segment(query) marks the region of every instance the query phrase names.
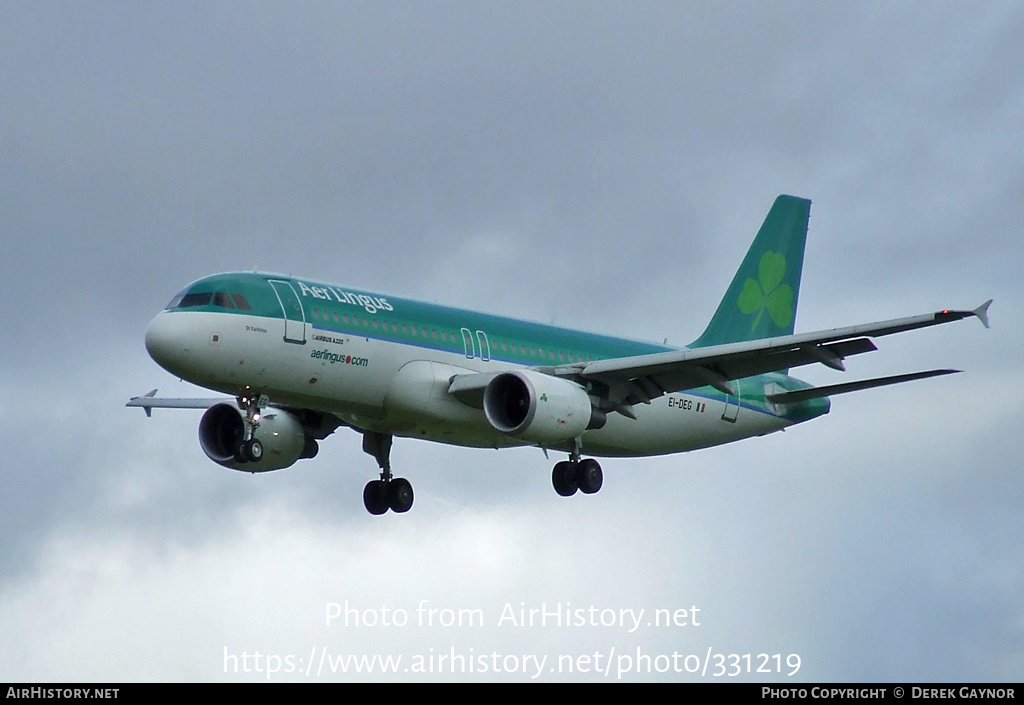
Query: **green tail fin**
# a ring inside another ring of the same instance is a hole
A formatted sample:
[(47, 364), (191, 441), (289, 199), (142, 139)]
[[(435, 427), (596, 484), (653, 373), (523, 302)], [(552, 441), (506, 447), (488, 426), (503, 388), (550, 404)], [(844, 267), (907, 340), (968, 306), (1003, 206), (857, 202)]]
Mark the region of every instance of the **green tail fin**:
[(781, 194), (775, 201), (708, 326), (691, 347), (702, 347), (793, 334), (811, 201)]

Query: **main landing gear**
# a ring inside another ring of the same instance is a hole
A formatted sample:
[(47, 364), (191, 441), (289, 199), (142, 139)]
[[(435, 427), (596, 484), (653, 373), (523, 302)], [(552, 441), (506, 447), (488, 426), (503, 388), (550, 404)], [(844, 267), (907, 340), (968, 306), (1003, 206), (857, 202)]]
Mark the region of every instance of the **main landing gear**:
[(565, 497), (572, 496), (579, 490), (586, 494), (593, 494), (599, 491), (603, 484), (603, 472), (599, 463), (593, 459), (581, 459), (578, 444), (570, 456), (569, 460), (555, 464), (552, 474), (552, 483), (556, 492), (561, 496)]
[(391, 435), (368, 431), (363, 431), (363, 451), (375, 457), (381, 469), (380, 479), (371, 481), (366, 484), (363, 494), (364, 505), (370, 514), (381, 515), (390, 510), (400, 514), (409, 511), (414, 501), (414, 493), (410, 482), (403, 478), (394, 478), (391, 473), (389, 457), (392, 440)]
[[(363, 451), (375, 457), (381, 470), (380, 480), (372, 480), (365, 485), (363, 493), (364, 506), (370, 514), (381, 515), (388, 512), (405, 513), (411, 509), (414, 499), (413, 489), (408, 479), (392, 477), (389, 458), (393, 437), (388, 434), (363, 430)], [(586, 494), (593, 494), (599, 491), (603, 484), (603, 472), (599, 463), (592, 458), (580, 458), (580, 448), (578, 442), (568, 460), (555, 464), (552, 474), (552, 484), (559, 495), (569, 497), (580, 491)]]

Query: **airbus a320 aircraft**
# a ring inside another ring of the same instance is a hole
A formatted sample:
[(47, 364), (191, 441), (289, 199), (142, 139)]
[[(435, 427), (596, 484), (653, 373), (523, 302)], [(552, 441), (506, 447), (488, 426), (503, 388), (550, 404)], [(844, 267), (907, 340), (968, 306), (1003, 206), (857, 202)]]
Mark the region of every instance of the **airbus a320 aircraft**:
[(343, 425), (361, 433), (363, 450), (376, 458), (381, 476), (364, 486), (364, 505), (371, 514), (409, 511), (414, 491), (406, 479), (393, 477), (389, 457), (393, 436), (416, 438), (462, 446), (496, 448), (528, 445), (568, 453), (568, 459), (554, 464), (552, 482), (559, 496), (598, 492), (604, 480), (601, 466), (592, 457), (654, 456), (702, 448), (778, 431), (829, 412), (831, 395), (957, 372), (946, 368), (818, 387), (789, 376), (790, 368), (817, 363), (844, 371), (843, 358), (877, 349), (872, 338), (977, 316), (987, 328), (990, 300), (973, 310), (950, 310), (818, 332), (793, 334), (810, 206), (808, 199), (778, 196), (708, 326), (694, 342), (681, 349), (435, 305), (292, 277), (260, 273), (221, 273), (189, 284), (150, 323), (144, 340), (149, 354), (163, 369), (193, 383), (230, 396), (225, 399), (158, 399), (155, 390), (127, 403), (151, 413), (152, 408), (206, 408), (199, 425), (199, 443), (209, 459), (227, 468), (252, 472), (279, 470), (318, 453), (318, 443)]

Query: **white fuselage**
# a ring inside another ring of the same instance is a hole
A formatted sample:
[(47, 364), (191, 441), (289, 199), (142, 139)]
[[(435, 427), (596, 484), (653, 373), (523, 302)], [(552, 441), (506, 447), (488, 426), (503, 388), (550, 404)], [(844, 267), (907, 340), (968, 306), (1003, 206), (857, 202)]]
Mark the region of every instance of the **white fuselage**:
[[(497, 372), (528, 368), (518, 364), (375, 338), (319, 328), (312, 323), (227, 312), (163, 311), (149, 325), (145, 342), (152, 357), (167, 370), (195, 384), (235, 396), (263, 393), (277, 406), (309, 409), (333, 414), (355, 428), (458, 445), (495, 448), (524, 445), (524, 441), (493, 429), (481, 410), (462, 402), (447, 391), (451, 378), (457, 374)], [(603, 428), (586, 431), (582, 437), (584, 452), (596, 456), (650, 456), (702, 448), (781, 430), (794, 422), (772, 412), (763, 402), (763, 385), (772, 381), (769, 375), (760, 383), (761, 393), (742, 398), (752, 384), (739, 385), (739, 396), (727, 396), (706, 387), (662, 396), (633, 408), (636, 420), (612, 412)]]

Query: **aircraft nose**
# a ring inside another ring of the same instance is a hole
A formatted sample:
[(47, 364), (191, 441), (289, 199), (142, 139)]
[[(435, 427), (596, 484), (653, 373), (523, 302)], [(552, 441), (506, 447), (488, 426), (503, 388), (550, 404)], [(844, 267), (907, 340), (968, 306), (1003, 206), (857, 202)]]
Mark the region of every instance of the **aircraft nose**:
[(164, 312), (157, 315), (148, 326), (145, 336), (145, 346), (152, 359), (163, 368), (173, 373), (181, 375), (179, 371), (189, 353), (187, 337), (181, 329), (181, 325), (175, 319), (174, 315)]

